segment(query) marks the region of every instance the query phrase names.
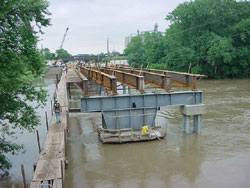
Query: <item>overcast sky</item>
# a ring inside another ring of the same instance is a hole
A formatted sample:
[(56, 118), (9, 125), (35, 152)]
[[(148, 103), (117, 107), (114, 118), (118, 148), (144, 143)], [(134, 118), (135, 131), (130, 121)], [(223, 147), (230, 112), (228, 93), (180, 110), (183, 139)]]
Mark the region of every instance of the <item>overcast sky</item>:
[(152, 30), (156, 22), (159, 26), (159, 31), (165, 31), (169, 24), (169, 22), (165, 20), (166, 15), (177, 7), (179, 3), (186, 1), (184, 0), (47, 0), (51, 3), (49, 9), (52, 14), (51, 19), (52, 26), (44, 29), (45, 34), (43, 34), (41, 38), (42, 40), (39, 45), (40, 49), (42, 44), (44, 48), (47, 47), (53, 52), (60, 46), (66, 28), (69, 27), (68, 33), (63, 48), (65, 49), (74, 55), (88, 53), (99, 53), (107, 51), (106, 43), (108, 37), (110, 42), (110, 51), (117, 50), (115, 51), (123, 52), (125, 45), (125, 36), (136, 33), (138, 29), (141, 31), (145, 31)]

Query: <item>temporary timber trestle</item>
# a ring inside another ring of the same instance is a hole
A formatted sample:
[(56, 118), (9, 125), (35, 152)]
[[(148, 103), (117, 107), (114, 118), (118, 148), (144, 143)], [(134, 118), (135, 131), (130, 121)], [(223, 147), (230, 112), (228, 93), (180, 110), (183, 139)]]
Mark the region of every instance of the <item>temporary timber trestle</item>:
[(38, 188), (45, 187), (62, 188), (63, 186), (64, 178), (65, 174), (65, 170), (66, 140), (67, 120), (68, 108), (68, 104), (66, 88), (66, 74), (62, 74), (60, 81), (57, 88), (57, 99), (60, 104), (62, 108), (61, 117), (61, 123), (56, 123), (56, 118), (54, 113), (53, 113), (49, 128), (46, 136), (45, 141), (41, 150), (38, 161), (36, 165), (32, 181), (29, 188)]

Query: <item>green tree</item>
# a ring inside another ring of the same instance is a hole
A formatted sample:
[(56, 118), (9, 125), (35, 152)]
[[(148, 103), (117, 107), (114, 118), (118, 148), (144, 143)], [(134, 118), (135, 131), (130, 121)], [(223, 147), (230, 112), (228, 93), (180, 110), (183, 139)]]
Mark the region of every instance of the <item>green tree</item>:
[(191, 64), (191, 73), (207, 74), (211, 78), (223, 78), (250, 77), (250, 1), (220, 0), (196, 0), (187, 2), (181, 4), (166, 16), (166, 20), (170, 21), (171, 25), (166, 31), (165, 36), (161, 36), (158, 32), (146, 33), (133, 37), (130, 43), (124, 51), (126, 54), (130, 63), (134, 62), (138, 67), (141, 63), (145, 65), (150, 64), (150, 68), (166, 68), (170, 70), (188, 72)]
[(63, 58), (66, 57), (72, 57), (72, 56), (69, 52), (64, 49), (60, 49), (56, 50), (56, 55), (57, 59)]
[(51, 53), (49, 49), (47, 48), (43, 49), (42, 48), (41, 53), (42, 55), (45, 60), (55, 60), (56, 57), (54, 56), (56, 56), (55, 53)]
[(42, 60), (39, 52), (36, 48), (37, 41), (38, 39), (37, 34), (42, 32), (41, 30), (43, 26), (48, 26), (50, 21), (47, 17), (49, 15), (48, 8), (48, 2), (45, 0), (2, 0), (0, 3), (0, 107), (0, 126), (1, 131), (0, 140), (0, 173), (6, 173), (11, 166), (10, 161), (6, 158), (5, 153), (9, 153), (16, 154), (22, 150), (22, 146), (12, 142), (9, 139), (10, 136), (14, 136), (14, 130), (18, 128), (24, 130), (33, 131), (35, 127), (39, 124), (39, 120), (37, 116), (34, 108), (27, 104), (28, 101), (37, 101), (37, 105), (36, 108), (44, 103), (46, 99), (46, 92), (41, 89), (37, 89), (31, 82), (30, 75), (37, 76), (41, 74), (44, 62)]
[(134, 64), (135, 66), (139, 67), (141, 64), (146, 63), (144, 58), (143, 55), (145, 52), (145, 48), (144, 48), (142, 35), (138, 35), (138, 36), (133, 37), (129, 43), (127, 47), (124, 51), (124, 53), (127, 57), (130, 64), (130, 65)]
[(136, 67), (140, 67), (141, 64), (145, 67), (149, 65), (150, 65), (151, 68), (159, 67), (159, 62), (163, 61), (162, 57), (166, 56), (165, 55), (164, 50), (164, 39), (163, 35), (159, 32), (156, 31), (151, 33), (150, 32), (146, 32), (143, 34), (138, 35), (132, 38), (124, 52), (127, 57), (130, 64), (134, 64)]
[(192, 63), (192, 72), (197, 73), (208, 74), (210, 78), (243, 77), (248, 77), (250, 72), (249, 55), (246, 54), (247, 50), (249, 52), (249, 28), (249, 24), (248, 20), (250, 15), (250, 2), (239, 2), (232, 0), (225, 0), (221, 1), (215, 0), (197, 0), (193, 2), (188, 2), (181, 4), (165, 18), (172, 23), (169, 29), (166, 30), (166, 47), (167, 61), (171, 66), (171, 68), (180, 71), (188, 71), (189, 64)]
[(121, 52), (115, 51), (113, 51), (113, 53), (112, 51), (110, 55), (114, 57), (123, 55), (119, 53)]

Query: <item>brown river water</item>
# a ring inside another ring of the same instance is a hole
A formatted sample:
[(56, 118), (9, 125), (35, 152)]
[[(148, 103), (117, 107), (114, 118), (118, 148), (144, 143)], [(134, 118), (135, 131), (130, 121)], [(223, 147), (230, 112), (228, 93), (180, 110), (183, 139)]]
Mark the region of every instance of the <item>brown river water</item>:
[[(183, 187), (187, 188), (191, 187), (250, 188), (250, 79), (235, 80), (205, 80), (199, 81), (198, 88), (203, 91), (203, 101), (206, 106), (207, 112), (202, 118), (202, 126), (200, 135), (195, 134), (187, 135), (183, 133), (182, 118), (178, 107), (165, 107), (158, 111), (156, 122), (167, 130), (167, 136), (162, 140), (147, 142), (120, 144), (102, 144), (98, 139), (96, 125), (101, 124), (101, 118), (100, 113), (88, 113), (70, 114), (69, 123), (69, 132), (67, 148), (69, 166), (66, 171), (65, 188), (100, 187), (117, 187), (121, 188), (126, 187), (136, 188), (151, 187), (155, 188), (160, 187), (168, 187), (176, 188)], [(29, 133), (25, 133), (19, 136), (25, 144), (27, 150), (26, 154), (23, 154), (10, 158), (13, 163), (9, 178), (0, 179), (0, 187), (22, 187), (20, 168), (20, 164), (24, 164), (28, 182), (32, 177), (32, 164), (37, 161), (38, 154), (35, 135), (28, 137)], [(46, 131), (44, 124), (40, 127), (43, 140)], [(54, 88), (48, 86), (48, 90), (53, 90)], [(43, 108), (41, 113), (45, 113)]]

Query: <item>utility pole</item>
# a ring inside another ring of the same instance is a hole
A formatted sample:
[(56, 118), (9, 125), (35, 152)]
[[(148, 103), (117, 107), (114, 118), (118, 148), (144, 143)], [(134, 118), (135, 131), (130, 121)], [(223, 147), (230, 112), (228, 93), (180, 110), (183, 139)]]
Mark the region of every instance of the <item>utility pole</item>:
[(107, 69), (107, 65), (110, 60), (110, 56), (109, 47), (109, 38), (107, 38), (107, 49), (108, 59), (106, 63), (106, 67)]

